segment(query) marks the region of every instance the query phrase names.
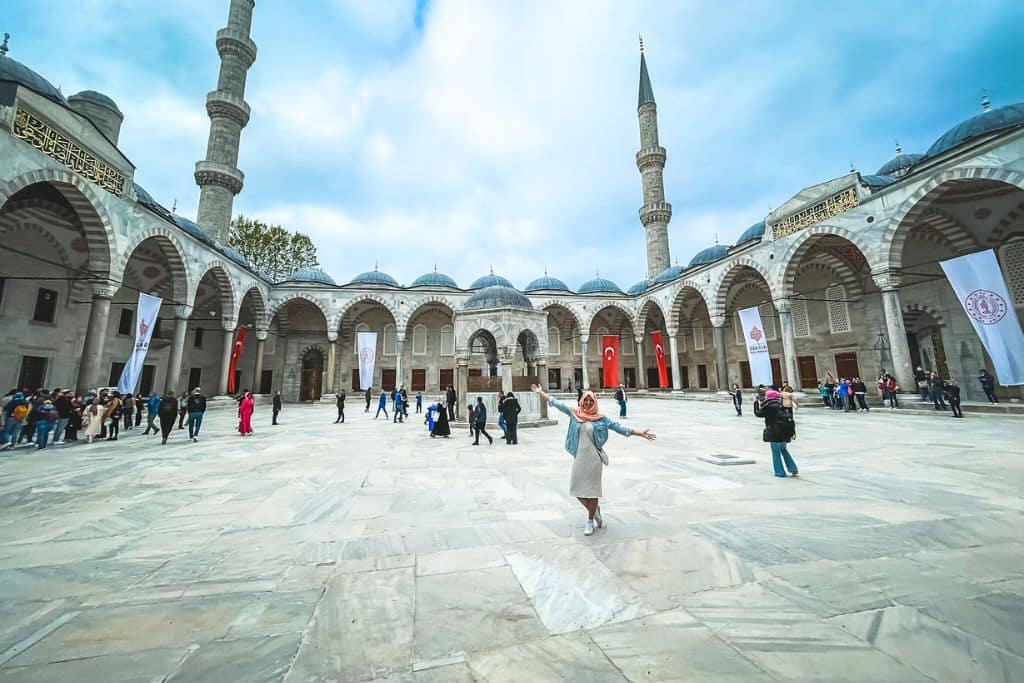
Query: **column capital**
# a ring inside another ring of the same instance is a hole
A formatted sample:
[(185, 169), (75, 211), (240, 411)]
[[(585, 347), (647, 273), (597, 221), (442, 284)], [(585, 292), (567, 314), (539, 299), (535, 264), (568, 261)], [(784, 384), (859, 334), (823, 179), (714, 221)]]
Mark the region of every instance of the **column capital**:
[(638, 335), (634, 335), (634, 339), (637, 345), (642, 345), (646, 335), (644, 334), (636, 334)]
[(91, 281), (89, 284), (93, 298), (101, 298), (112, 299), (119, 287), (116, 285), (108, 281)]
[(727, 318), (727, 316), (723, 314), (717, 314), (709, 317), (713, 328), (721, 328), (725, 326)]
[(670, 327), (666, 326), (665, 333), (670, 339), (674, 339), (678, 334), (678, 327)]
[(174, 307), (174, 317), (177, 319), (188, 319), (192, 313), (193, 307), (190, 305), (185, 304), (183, 305), (178, 305)]
[(221, 321), (222, 329), (226, 332), (234, 332), (238, 325), (237, 319), (229, 318), (222, 318)]
[(776, 309), (779, 314), (787, 314), (791, 313), (792, 309), (792, 301), (788, 298), (773, 299), (773, 303)]
[(335, 330), (334, 332), (327, 332), (327, 338), (328, 342), (332, 344), (336, 343), (338, 338), (338, 334)]
[(537, 358), (535, 362), (535, 365), (540, 366), (546, 366), (547, 362), (546, 357), (540, 357), (542, 358)]
[(406, 340), (404, 335), (396, 335), (396, 344), (404, 345), (404, 344)]
[(470, 358), (469, 354), (458, 354), (456, 357), (456, 361), (457, 365), (462, 366), (468, 366)]
[(585, 346), (588, 342), (589, 338), (589, 335), (580, 334), (579, 338), (581, 344)]
[(898, 289), (902, 281), (902, 273), (897, 270), (872, 271), (872, 278), (881, 291), (890, 291)]
[(269, 334), (269, 330), (263, 329), (257, 329), (255, 333), (258, 341), (263, 342), (267, 340)]

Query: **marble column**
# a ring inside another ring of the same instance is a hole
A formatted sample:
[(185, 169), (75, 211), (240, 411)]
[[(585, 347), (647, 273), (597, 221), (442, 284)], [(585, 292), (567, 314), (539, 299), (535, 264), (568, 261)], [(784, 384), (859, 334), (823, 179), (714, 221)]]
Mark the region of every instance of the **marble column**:
[(798, 392), (801, 388), (799, 369), (797, 357), (795, 333), (792, 318), (792, 305), (790, 300), (786, 299), (774, 300), (774, 304), (779, 316), (781, 337), (783, 345), (783, 383), (787, 382)]
[(403, 374), (404, 368), (404, 362), (405, 342), (404, 337), (396, 337), (396, 389), (406, 384)]
[(510, 355), (505, 355), (500, 357), (499, 361), (501, 369), (501, 382), (502, 390), (506, 393), (513, 391), (513, 382), (512, 378), (513, 368), (513, 362), (514, 356)]
[(465, 354), (456, 356), (456, 384), (455, 388), (456, 394), (455, 417), (458, 422), (465, 418), (465, 405), (468, 405), (468, 375), (469, 355)]
[(224, 333), (224, 337), (220, 373), (218, 387), (218, 395), (226, 395), (228, 392), (228, 384), (231, 354), (233, 346), (235, 330), (238, 321), (230, 319), (223, 319), (222, 324)]
[(256, 356), (253, 385), (253, 391), (255, 395), (260, 390), (261, 386), (265, 348), (266, 340), (268, 336), (268, 330), (256, 330), (257, 337)]
[(637, 364), (637, 389), (647, 389), (646, 369), (644, 361), (643, 349), (644, 337), (638, 335), (635, 339), (635, 344)]
[(106, 282), (94, 282), (90, 284), (92, 292), (92, 298), (77, 380), (76, 388), (79, 394), (83, 394), (89, 389), (99, 388), (101, 381), (102, 359), (111, 302), (118, 287)]
[(677, 330), (673, 329), (666, 330), (669, 338), (671, 359), (671, 369), (672, 391), (682, 391), (682, 384), (679, 352), (678, 347)]
[(328, 335), (328, 351), (326, 371), (326, 393), (331, 394), (335, 393), (335, 373), (336, 359), (337, 333)]
[(898, 290), (901, 280), (900, 274), (893, 271), (872, 273), (875, 283), (880, 289), (893, 366), (892, 371), (901, 389), (907, 392), (916, 392), (916, 387), (901, 303)]
[(726, 316), (722, 315), (716, 315), (711, 318), (713, 337), (713, 344), (715, 348), (716, 370), (717, 389), (724, 392), (728, 386), (728, 368), (726, 352), (725, 333), (724, 331), (725, 327)]
[[(537, 367), (538, 381), (542, 389), (547, 393), (549, 386), (549, 380), (546, 359), (538, 359), (536, 363)], [(540, 406), (540, 415), (541, 419), (548, 419), (548, 405), (547, 401), (539, 400)]]
[[(180, 385), (184, 350), (188, 324), (188, 320), (192, 307), (185, 305), (175, 307), (175, 322), (172, 343), (170, 348), (169, 359), (164, 385), (164, 391), (171, 389), (178, 394), (183, 389)], [(189, 390), (195, 387), (183, 387)]]
[(585, 391), (590, 390), (590, 384), (588, 366), (589, 357), (588, 354), (588, 337), (581, 336), (582, 368), (582, 372), (583, 390)]

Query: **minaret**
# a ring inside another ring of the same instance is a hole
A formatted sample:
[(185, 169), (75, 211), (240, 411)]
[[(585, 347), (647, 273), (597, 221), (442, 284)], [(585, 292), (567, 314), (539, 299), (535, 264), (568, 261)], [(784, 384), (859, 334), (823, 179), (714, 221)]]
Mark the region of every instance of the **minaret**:
[(195, 179), (200, 188), (200, 195), (197, 221), (214, 239), (227, 244), (234, 196), (242, 190), (245, 176), (237, 167), (241, 130), (247, 125), (250, 115), (250, 106), (243, 100), (247, 72), (256, 59), (257, 49), (250, 36), (254, 0), (231, 0), (227, 27), (217, 32), (216, 44), (221, 60), (217, 89), (207, 95), (206, 105), (211, 124), (206, 159), (196, 163)]
[(656, 105), (645, 59), (642, 37), (640, 43), (640, 75), (638, 105), (638, 112), (641, 148), (636, 155), (636, 162), (642, 177), (644, 203), (639, 212), (640, 220), (646, 231), (648, 278), (653, 279), (671, 265), (667, 230), (672, 211), (670, 204), (665, 201), (663, 170), (666, 160), (666, 150), (659, 145)]

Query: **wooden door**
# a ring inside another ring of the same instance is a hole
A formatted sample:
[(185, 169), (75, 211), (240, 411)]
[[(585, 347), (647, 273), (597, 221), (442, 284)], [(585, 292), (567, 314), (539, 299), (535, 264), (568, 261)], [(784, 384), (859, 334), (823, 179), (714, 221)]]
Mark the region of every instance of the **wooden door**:
[(817, 374), (815, 356), (801, 356), (797, 358), (800, 375), (800, 387), (807, 389), (816, 389), (819, 380)]
[(637, 384), (636, 381), (636, 369), (631, 367), (623, 368), (624, 382), (625, 386), (630, 389), (635, 389)]
[(351, 370), (351, 382), (350, 387), (352, 391), (362, 391), (358, 367)]
[(834, 355), (836, 366), (837, 378), (845, 378), (847, 379), (860, 376), (857, 355), (855, 352), (848, 352), (844, 353), (839, 353)]
[(411, 376), (411, 391), (426, 391), (426, 369), (412, 369)]
[(780, 390), (782, 386), (782, 376), (780, 359), (776, 358), (771, 358), (772, 385)]
[(259, 393), (262, 394), (268, 394), (272, 393), (273, 370), (263, 370), (260, 378)]
[(388, 392), (393, 391), (396, 387), (396, 382), (397, 376), (396, 369), (382, 369), (382, 388)]
[(740, 361), (741, 382), (741, 386), (745, 388), (753, 388), (752, 378), (749, 361)]
[(707, 364), (700, 364), (697, 366), (698, 380), (698, 384), (699, 388), (708, 388), (708, 379)]
[(454, 387), (455, 382), (454, 379), (454, 369), (449, 368), (439, 369), (439, 390), (444, 391), (450, 386)]
[(300, 390), (300, 401), (315, 401), (320, 399), (322, 390), (323, 358), (321, 354), (314, 352), (310, 352), (303, 358), (302, 363)]
[(561, 368), (550, 368), (548, 371), (548, 389), (561, 389)]
[[(202, 368), (197, 367), (190, 369), (187, 388), (192, 389), (196, 387), (201, 387)], [(168, 387), (171, 389), (175, 389), (177, 392), (177, 387)]]
[(659, 384), (660, 380), (657, 368), (649, 368), (646, 370), (647, 382), (647, 386), (652, 389), (659, 388)]
[[(683, 389), (688, 389), (691, 387), (689, 375), (689, 366), (683, 365), (680, 369), (681, 384)], [(671, 381), (671, 373), (669, 376)]]
[[(144, 365), (139, 388), (139, 395), (148, 396), (151, 392), (153, 388), (155, 371), (155, 365)], [(197, 383), (192, 386), (199, 386)]]

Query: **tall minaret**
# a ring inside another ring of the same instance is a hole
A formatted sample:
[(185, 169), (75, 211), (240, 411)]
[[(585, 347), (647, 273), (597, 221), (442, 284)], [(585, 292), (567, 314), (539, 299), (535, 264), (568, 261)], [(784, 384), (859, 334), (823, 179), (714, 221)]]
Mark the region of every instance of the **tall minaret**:
[(257, 49), (250, 36), (254, 0), (231, 0), (227, 27), (218, 31), (216, 41), (221, 63), (217, 88), (208, 94), (206, 104), (211, 123), (206, 159), (196, 163), (195, 179), (200, 188), (200, 195), (197, 222), (220, 242), (227, 244), (234, 196), (242, 190), (245, 176), (237, 167), (241, 130), (247, 125), (250, 115), (250, 106), (243, 100), (247, 72), (256, 59)]
[(665, 201), (663, 170), (666, 160), (666, 150), (659, 145), (656, 105), (645, 59), (642, 37), (640, 43), (640, 74), (638, 108), (641, 147), (636, 156), (636, 162), (642, 177), (644, 203), (639, 212), (640, 220), (646, 231), (648, 278), (653, 279), (671, 265), (667, 230), (672, 211), (670, 204)]

